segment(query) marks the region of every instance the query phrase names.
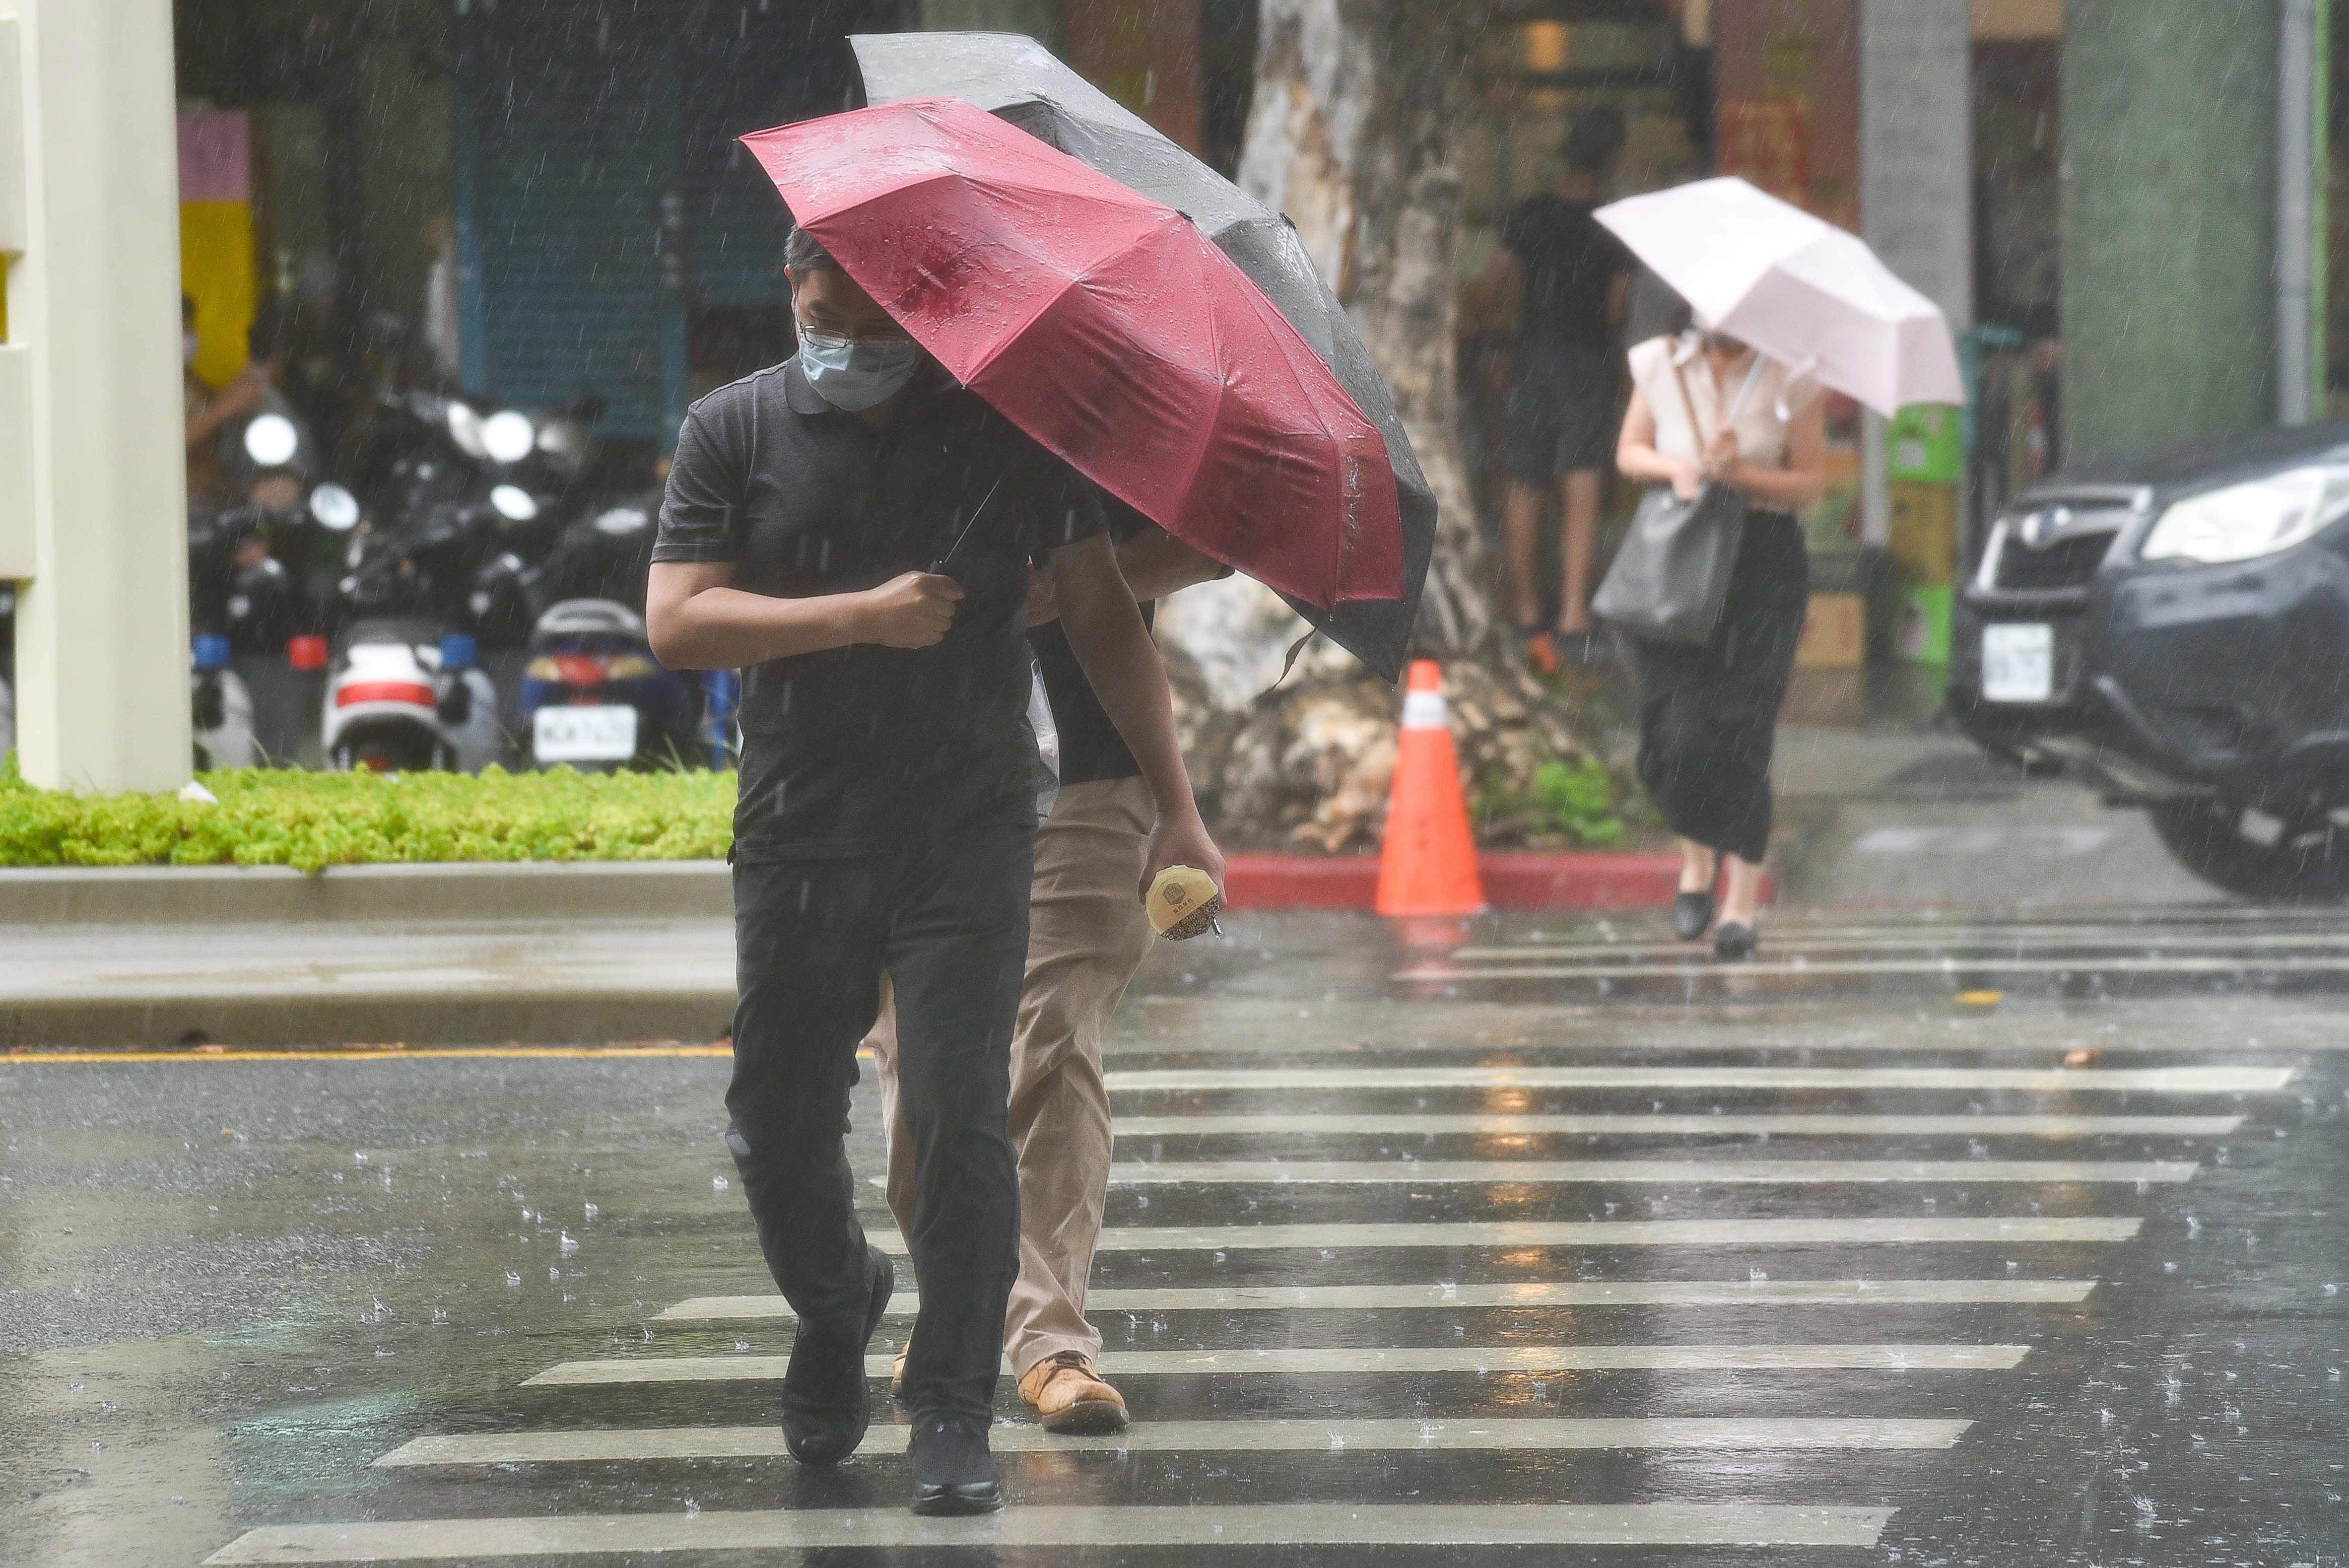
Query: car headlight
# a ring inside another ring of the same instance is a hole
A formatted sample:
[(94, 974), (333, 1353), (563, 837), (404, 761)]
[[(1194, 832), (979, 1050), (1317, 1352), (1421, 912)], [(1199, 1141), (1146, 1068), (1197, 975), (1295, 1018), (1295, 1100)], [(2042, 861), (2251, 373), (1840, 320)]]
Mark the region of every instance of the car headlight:
[(2142, 560), (2184, 559), (2209, 564), (2249, 560), (2278, 552), (2304, 541), (2320, 529), (2349, 513), (2349, 467), (2317, 466), (2292, 469), (2261, 479), (2185, 498), (2167, 508), (2137, 552)]
[(312, 493), (309, 503), (310, 514), (321, 525), (336, 532), (348, 531), (360, 521), (361, 507), (354, 495), (345, 487), (330, 482), (319, 485)]
[(502, 484), (493, 488), (490, 496), (491, 504), (499, 516), (512, 522), (525, 522), (535, 519), (539, 511), (538, 502), (525, 489), (511, 484)]
[(482, 438), (488, 455), (502, 464), (515, 464), (530, 455), (535, 445), (537, 431), (528, 416), (517, 410), (504, 409), (491, 416), (482, 427)]
[(444, 417), (450, 438), (465, 455), (478, 459), (489, 455), (484, 442), (483, 421), (476, 410), (465, 404), (452, 399), (446, 406)]
[(291, 420), (280, 414), (265, 411), (251, 420), (243, 430), (243, 443), (248, 457), (256, 466), (265, 469), (284, 466), (293, 459), (299, 448), (298, 431)]

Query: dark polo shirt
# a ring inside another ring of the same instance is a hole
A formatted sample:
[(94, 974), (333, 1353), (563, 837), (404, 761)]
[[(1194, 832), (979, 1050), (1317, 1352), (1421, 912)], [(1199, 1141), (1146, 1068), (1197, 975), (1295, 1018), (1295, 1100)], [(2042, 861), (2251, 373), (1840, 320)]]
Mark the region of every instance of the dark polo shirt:
[(786, 598), (859, 590), (931, 565), (977, 517), (949, 571), (967, 590), (947, 635), (928, 649), (903, 650), (865, 644), (767, 662), (744, 672), (743, 749), (734, 858), (750, 861), (852, 856), (885, 851), (980, 820), (1033, 820), (1035, 750), (1022, 722), (1031, 679), (1022, 634), (1028, 561), (1103, 531), (1103, 518), (1094, 487), (934, 366), (926, 366), (885, 430), (833, 408), (807, 383), (795, 358), (712, 393), (691, 407), (680, 431), (652, 556), (655, 562), (734, 562), (734, 587)]

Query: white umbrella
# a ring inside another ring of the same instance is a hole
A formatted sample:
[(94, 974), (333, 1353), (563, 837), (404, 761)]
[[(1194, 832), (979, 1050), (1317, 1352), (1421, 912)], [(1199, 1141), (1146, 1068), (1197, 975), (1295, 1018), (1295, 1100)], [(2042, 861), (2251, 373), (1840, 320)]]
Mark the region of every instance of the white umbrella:
[(1947, 322), (1937, 306), (1894, 274), (1861, 240), (1733, 177), (1721, 177), (1620, 201), (1598, 210), (1594, 215), (1714, 327), (1887, 416), (1909, 403), (1963, 403), (1963, 386)]

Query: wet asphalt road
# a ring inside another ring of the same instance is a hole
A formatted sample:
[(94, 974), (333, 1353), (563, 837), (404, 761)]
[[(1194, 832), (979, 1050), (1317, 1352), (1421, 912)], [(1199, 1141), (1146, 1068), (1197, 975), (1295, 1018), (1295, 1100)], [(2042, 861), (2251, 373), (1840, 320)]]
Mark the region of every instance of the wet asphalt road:
[[(1015, 1507), (995, 1522), (913, 1521), (897, 1429), (839, 1473), (806, 1474), (779, 1453), (772, 1382), (792, 1332), (761, 1274), (719, 1136), (722, 1059), (623, 1054), (0, 1066), (0, 1563), (48, 1565), (315, 1562), (1094, 1563), (2337, 1563), (2349, 1557), (2348, 1037), (2339, 1023), (2349, 944), (2339, 918), (2181, 903), (2145, 913), (2041, 912), (2010, 918), (1828, 912), (1776, 920), (1762, 965), (1727, 974), (1662, 941), (1651, 917), (1501, 919), (1417, 950), (1366, 917), (1242, 917), (1226, 943), (1161, 950), (1116, 1026), (1112, 1068), (1122, 1139), (1094, 1312), (1138, 1420), (1125, 1443), (1051, 1439), (1025, 1423), (1007, 1379), (997, 1435)], [(877, 1173), (870, 1092), (859, 1094), (855, 1160)]]

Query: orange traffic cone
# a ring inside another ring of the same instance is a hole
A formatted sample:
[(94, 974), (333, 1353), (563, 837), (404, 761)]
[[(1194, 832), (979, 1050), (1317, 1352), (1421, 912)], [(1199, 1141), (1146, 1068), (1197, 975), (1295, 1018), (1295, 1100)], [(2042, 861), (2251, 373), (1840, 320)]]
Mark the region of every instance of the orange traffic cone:
[(1376, 903), (1377, 913), (1391, 916), (1451, 916), (1475, 913), (1486, 907), (1443, 696), (1440, 665), (1420, 659), (1409, 670), (1396, 767), (1385, 832)]

